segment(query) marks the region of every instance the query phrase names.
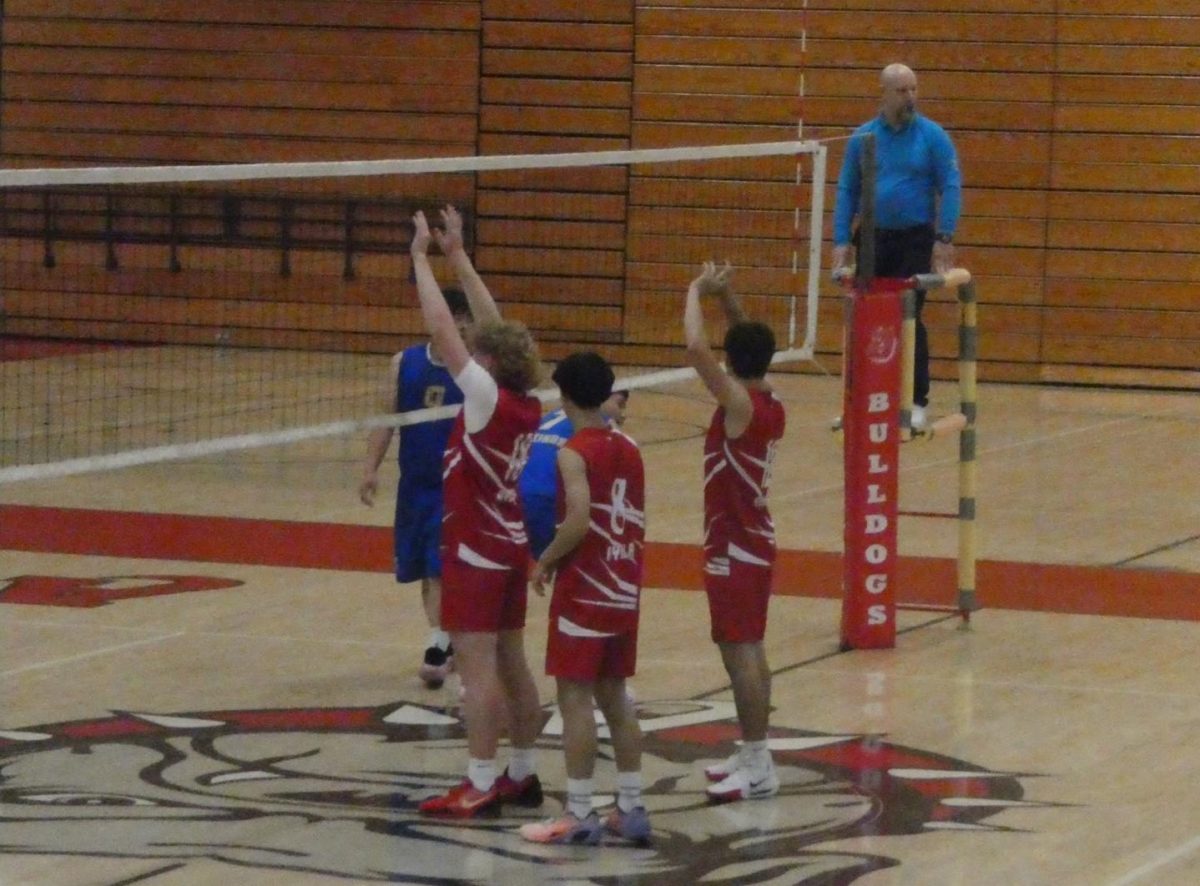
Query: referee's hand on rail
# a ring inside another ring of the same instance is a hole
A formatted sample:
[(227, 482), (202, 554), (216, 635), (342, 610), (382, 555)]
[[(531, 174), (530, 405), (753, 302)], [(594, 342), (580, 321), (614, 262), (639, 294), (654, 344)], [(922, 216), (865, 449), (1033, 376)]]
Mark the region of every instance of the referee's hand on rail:
[(955, 267), (955, 246), (950, 242), (935, 241), (932, 256), (932, 266), (934, 271), (939, 274), (944, 274)]
[(846, 277), (852, 274), (854, 259), (853, 246), (848, 244), (834, 246), (832, 257), (832, 268), (831, 275), (834, 280), (840, 282)]

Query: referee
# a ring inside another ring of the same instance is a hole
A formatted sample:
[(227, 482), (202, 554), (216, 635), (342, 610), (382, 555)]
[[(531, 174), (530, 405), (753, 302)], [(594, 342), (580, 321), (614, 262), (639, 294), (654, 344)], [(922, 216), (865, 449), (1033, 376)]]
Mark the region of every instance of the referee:
[[(954, 145), (942, 126), (917, 112), (917, 79), (914, 72), (904, 64), (894, 63), (884, 68), (881, 75), (882, 96), (880, 114), (857, 129), (849, 141), (839, 178), (834, 221), (834, 270), (853, 264), (853, 248), (858, 245), (857, 215), (861, 200), (862, 178), (860, 158), (864, 134), (874, 134), (876, 147), (875, 242), (875, 276), (905, 278), (917, 274), (949, 270), (954, 264), (953, 239), (961, 208), (961, 177)], [(928, 336), (921, 316), (926, 292), (916, 292), (916, 335), (912, 427), (924, 426), (930, 386)]]

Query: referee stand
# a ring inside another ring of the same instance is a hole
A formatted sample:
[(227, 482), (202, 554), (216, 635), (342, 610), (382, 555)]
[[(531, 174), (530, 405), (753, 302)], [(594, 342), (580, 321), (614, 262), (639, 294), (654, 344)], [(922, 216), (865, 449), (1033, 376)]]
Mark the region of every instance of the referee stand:
[[(970, 272), (962, 268), (904, 279), (874, 277), (874, 143), (868, 136), (863, 149), (863, 192), (858, 255), (852, 283), (845, 292), (844, 392), (841, 428), (844, 441), (845, 513), (841, 649), (894, 648), (897, 609), (958, 612), (965, 628), (976, 603), (976, 481), (977, 301)], [(958, 363), (960, 410), (919, 428), (912, 427), (916, 310), (916, 291), (956, 287), (960, 310)], [(901, 515), (958, 520), (957, 600), (955, 605), (901, 604), (897, 595), (898, 523)], [(954, 432), (959, 434), (958, 508), (956, 512), (906, 512), (899, 509), (899, 461), (901, 443), (931, 439)]]

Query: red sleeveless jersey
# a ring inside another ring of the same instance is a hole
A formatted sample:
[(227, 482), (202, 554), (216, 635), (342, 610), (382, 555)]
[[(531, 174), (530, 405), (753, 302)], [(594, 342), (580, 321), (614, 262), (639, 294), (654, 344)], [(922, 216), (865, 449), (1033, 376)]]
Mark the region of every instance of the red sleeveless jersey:
[(715, 411), (705, 439), (704, 456), (705, 554), (724, 556), (730, 543), (758, 559), (773, 562), (775, 549), (774, 527), (767, 504), (767, 495), (771, 480), (772, 464), (777, 446), (784, 433), (785, 419), (783, 405), (772, 391), (750, 389), (752, 416), (747, 429), (735, 440), (725, 436), (725, 409), (720, 407)]
[(442, 554), (482, 568), (509, 568), (524, 564), (528, 557), (528, 542), (516, 487), (540, 419), (541, 409), (539, 399), (500, 388), (495, 409), (487, 423), (479, 432), (466, 432), (464, 411), (455, 418), (443, 459), (444, 507), (441, 546)]
[[(644, 467), (637, 443), (618, 430), (610, 428), (585, 428), (574, 434), (565, 445), (579, 454), (585, 463), (591, 502), (589, 528), (579, 545), (559, 563), (550, 610), (552, 624), (562, 617), (583, 630), (614, 634), (632, 631), (637, 627), (644, 558), (645, 515), (644, 506)], [(561, 478), (558, 490), (558, 514), (561, 521), (565, 508)]]

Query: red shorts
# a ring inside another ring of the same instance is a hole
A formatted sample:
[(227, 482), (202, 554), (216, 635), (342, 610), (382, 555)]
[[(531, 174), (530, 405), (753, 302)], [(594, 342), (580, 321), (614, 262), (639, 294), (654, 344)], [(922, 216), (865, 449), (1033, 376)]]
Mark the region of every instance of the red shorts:
[(464, 632), (493, 632), (523, 629), (526, 621), (527, 587), (529, 565), (527, 558), (523, 558), (520, 564), (505, 570), (488, 569), (467, 564), (452, 555), (443, 559), (440, 619), (442, 630)]
[(551, 676), (583, 682), (594, 682), (600, 679), (620, 679), (632, 677), (635, 672), (637, 644), (637, 630), (601, 637), (579, 637), (560, 630), (561, 618), (551, 617), (549, 626), (546, 660), (546, 673)]
[(704, 583), (710, 611), (712, 640), (717, 643), (760, 643), (765, 637), (767, 613), (773, 578), (773, 563), (766, 565), (756, 565), (732, 558), (722, 556), (706, 560)]

